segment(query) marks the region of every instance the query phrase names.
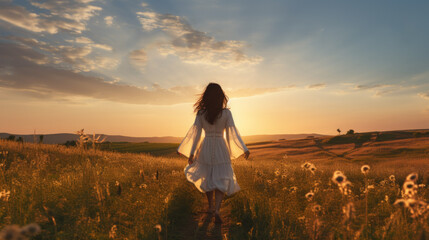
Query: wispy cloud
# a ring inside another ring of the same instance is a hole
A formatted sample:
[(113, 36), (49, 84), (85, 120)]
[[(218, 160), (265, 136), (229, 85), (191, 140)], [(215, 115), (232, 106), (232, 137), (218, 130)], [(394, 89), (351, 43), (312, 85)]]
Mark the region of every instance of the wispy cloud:
[(86, 23), (84, 23), (103, 8), (89, 4), (92, 0), (63, 1), (49, 0), (43, 2), (31, 1), (29, 2), (35, 7), (48, 11), (47, 13), (39, 14), (29, 11), (24, 7), (15, 5), (8, 1), (0, 3), (0, 19), (13, 25), (33, 32), (47, 32), (51, 34), (58, 33), (59, 29), (79, 33), (86, 29)]
[(427, 93), (418, 93), (418, 97), (419, 96), (424, 99), (429, 100), (429, 92), (425, 92)]
[(307, 87), (308, 89), (312, 89), (316, 90), (325, 88), (326, 86), (326, 84), (324, 83), (319, 83), (315, 84), (309, 85)]
[(158, 50), (162, 55), (176, 55), (183, 61), (187, 63), (215, 65), (227, 68), (251, 64), (258, 64), (263, 58), (259, 56), (249, 56), (245, 53), (246, 43), (242, 41), (229, 40), (219, 41), (206, 33), (195, 29), (182, 17), (170, 14), (162, 14), (150, 10), (136, 13), (144, 30), (149, 31), (160, 29), (169, 35), (170, 39), (167, 43), (159, 43)]
[[(40, 54), (44, 58), (35, 59), (33, 60), (40, 64), (53, 64), (69, 68), (76, 72), (81, 72), (79, 71), (87, 72), (98, 69), (114, 68), (118, 65), (119, 61), (113, 58), (94, 54), (90, 57), (89, 55), (93, 53), (93, 47), (109, 50), (110, 46), (99, 44), (95, 44), (91, 39), (83, 37), (79, 37), (74, 40), (70, 40), (69, 42), (81, 44), (80, 46), (68, 45), (55, 45), (32, 38), (26, 38), (10, 36), (2, 39), (12, 40), (30, 48), (38, 50), (34, 52), (43, 52), (47, 54)], [(24, 55), (23, 58), (28, 57)]]
[(109, 26), (113, 25), (113, 19), (115, 19), (111, 16), (106, 16), (104, 19), (105, 22), (107, 26)]
[[(196, 96), (201, 92), (201, 87), (197, 86), (180, 86), (169, 88), (163, 88), (156, 84), (149, 88), (135, 86), (116, 83), (116, 81), (102, 77), (91, 76), (65, 69), (61, 69), (46, 65), (42, 65), (35, 63), (39, 60), (45, 59), (44, 55), (27, 46), (8, 43), (0, 43), (0, 88), (2, 88), (24, 92), (33, 98), (46, 99), (52, 99), (78, 96), (111, 101), (136, 104), (168, 105), (195, 101)], [(246, 88), (242, 89), (235, 89), (228, 92), (231, 97), (239, 97), (250, 96), (285, 90), (287, 88)], [(71, 51), (69, 55), (80, 55)]]

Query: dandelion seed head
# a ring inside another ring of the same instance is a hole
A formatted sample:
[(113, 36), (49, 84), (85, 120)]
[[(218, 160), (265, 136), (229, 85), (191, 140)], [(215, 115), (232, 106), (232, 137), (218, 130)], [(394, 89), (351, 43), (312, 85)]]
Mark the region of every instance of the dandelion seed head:
[(366, 175), (367, 174), (369, 173), (370, 167), (369, 165), (363, 165), (361, 168), (361, 172)]

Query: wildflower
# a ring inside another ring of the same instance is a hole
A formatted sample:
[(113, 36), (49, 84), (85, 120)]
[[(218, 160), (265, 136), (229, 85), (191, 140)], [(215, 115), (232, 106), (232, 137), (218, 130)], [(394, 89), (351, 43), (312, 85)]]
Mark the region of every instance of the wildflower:
[(162, 230), (161, 225), (160, 224), (156, 224), (154, 227), (159, 234)]
[(300, 221), (304, 221), (305, 220), (305, 216), (300, 216), (302, 217), (298, 217), (299, 222)]
[(339, 185), (343, 182), (347, 180), (346, 176), (340, 171), (335, 171), (333, 176), (332, 179), (333, 182)]
[(274, 172), (276, 176), (279, 176), (280, 175), (280, 171), (277, 169), (276, 168), (275, 172)]
[(283, 156), (283, 159), (287, 159), (288, 157), (287, 153), (286, 155), (285, 153)]
[(297, 191), (297, 187), (294, 186), (290, 188), (290, 191), (293, 193)]
[(141, 188), (146, 189), (147, 187), (147, 185), (146, 184), (142, 184), (138, 187)]
[(424, 184), (419, 184), (418, 187), (421, 188), (425, 188), (427, 186)]
[(339, 183), (339, 188), (342, 194), (345, 195), (349, 195), (353, 192), (351, 192), (351, 187), (352, 185), (350, 181), (347, 180), (345, 181), (340, 184)]
[(242, 223), (241, 222), (237, 222), (236, 225), (238, 226), (242, 226)]
[(396, 180), (394, 175), (390, 175), (389, 178), (390, 181), (395, 182), (395, 180)]
[(317, 168), (316, 169), (315, 165), (312, 164), (312, 167), (311, 165), (309, 169), (311, 172), (312, 173), (314, 174)]
[(317, 204), (313, 206), (312, 209), (313, 212), (317, 212), (321, 211), (321, 206)]
[(168, 194), (164, 200), (165, 203), (167, 204), (169, 201), (170, 195), (169, 196)]
[(370, 167), (369, 165), (363, 165), (361, 168), (361, 172), (365, 175), (369, 173)]
[(406, 208), (407, 206), (408, 208), (408, 201), (407, 201), (404, 199), (399, 199), (395, 201), (394, 204), (394, 205)]
[(403, 187), (404, 190), (409, 189), (415, 189), (417, 188), (417, 184), (416, 186), (413, 181), (407, 180), (408, 181), (404, 182)]
[(404, 191), (403, 189), (403, 192), (402, 196), (408, 198), (412, 198), (416, 193), (417, 192), (413, 189), (405, 189)]
[(389, 196), (387, 195), (385, 195), (385, 202), (389, 202)]
[(287, 177), (285, 174), (282, 174), (281, 178), (284, 179), (288, 178)]
[(305, 196), (308, 201), (311, 201), (313, 199), (314, 195), (315, 194), (311, 191), (309, 192), (305, 195)]
[(411, 181), (416, 182), (418, 178), (418, 174), (414, 172), (414, 173), (409, 174), (406, 178), (406, 181)]
[(375, 188), (374, 185), (368, 185), (368, 187), (366, 188), (370, 189), (374, 189)]
[(302, 167), (300, 168), (306, 169), (310, 168), (311, 164), (312, 163), (306, 162), (300, 166)]
[(265, 181), (269, 184), (270, 184), (273, 182), (269, 179)]

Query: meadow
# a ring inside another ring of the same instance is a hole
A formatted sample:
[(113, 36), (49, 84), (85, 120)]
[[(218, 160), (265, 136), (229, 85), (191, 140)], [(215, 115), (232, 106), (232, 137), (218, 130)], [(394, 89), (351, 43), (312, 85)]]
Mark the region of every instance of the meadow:
[[(283, 141), (249, 144), (251, 160), (241, 158), (233, 160), (233, 166), (242, 191), (226, 198), (223, 207), (224, 222), (222, 227), (216, 226), (202, 212), (206, 205), (204, 195), (198, 192), (184, 178), (183, 170), (187, 159), (173, 155), (157, 156), (141, 153), (121, 153), (96, 149), (16, 142), (0, 140), (0, 229), (12, 224), (23, 226), (30, 223), (38, 223), (42, 230), (34, 239), (424, 239), (429, 237), (429, 211), (427, 203), (429, 199), (428, 179), (429, 169), (429, 138), (425, 136), (416, 138), (380, 139), (371, 135), (364, 141), (357, 134), (358, 141), (330, 142), (332, 138)], [(360, 169), (367, 164), (370, 169)]]

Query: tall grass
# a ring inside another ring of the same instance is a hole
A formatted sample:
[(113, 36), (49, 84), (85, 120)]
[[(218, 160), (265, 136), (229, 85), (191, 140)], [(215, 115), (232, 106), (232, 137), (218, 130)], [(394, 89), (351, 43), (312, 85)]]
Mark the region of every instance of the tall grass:
[[(231, 200), (233, 222), (230, 232), (230, 239), (403, 239), (425, 239), (429, 231), (429, 209), (427, 203), (429, 198), (428, 181), (428, 168), (414, 168), (410, 166), (405, 169), (396, 169), (394, 182), (389, 178), (390, 174), (382, 165), (377, 165), (380, 169), (373, 171), (374, 167), (365, 174), (361, 172), (361, 165), (354, 163), (342, 165), (337, 164), (318, 167), (314, 172), (307, 167), (301, 167), (299, 163), (273, 162), (266, 163), (261, 162), (255, 163), (238, 160), (235, 164), (234, 169), (243, 191)], [(404, 198), (401, 193), (406, 176), (413, 170), (419, 173), (417, 194), (413, 197), (422, 204), (422, 213), (414, 216), (411, 208), (405, 208), (394, 204), (396, 200)], [(336, 170), (341, 170), (351, 184), (338, 186), (332, 179)]]
[[(35, 222), (41, 226), (42, 232), (37, 239), (182, 239), (193, 234), (198, 225), (194, 217), (195, 212), (202, 207), (203, 197), (183, 176), (184, 159), (173, 157), (155, 157), (143, 154), (118, 153), (89, 149), (40, 144), (22, 143), (0, 140), (0, 228), (13, 223), (22, 226)], [(393, 204), (399, 199), (414, 199), (418, 204), (429, 200), (428, 178), (429, 170), (428, 159), (405, 158), (401, 161), (376, 160), (368, 162), (371, 168), (365, 175), (360, 170), (362, 162), (325, 159), (313, 162), (312, 167), (301, 167), (303, 160), (291, 157), (275, 160), (246, 161), (241, 159), (233, 160), (234, 170), (242, 191), (226, 200), (231, 209), (228, 239), (424, 239), (429, 231), (427, 204), (419, 215), (411, 212), (415, 208)], [(411, 171), (419, 174), (414, 191), (410, 196), (404, 195), (403, 185), (407, 176)], [(351, 185), (340, 186), (331, 179), (336, 170), (342, 171)]]
[(24, 225), (33, 222), (40, 224), (42, 231), (40, 239), (118, 239), (122, 238), (135, 239), (155, 239), (158, 234), (154, 227), (157, 223), (162, 225), (161, 236), (167, 237), (168, 229), (176, 224), (173, 220), (177, 222), (177, 211), (182, 210), (182, 215), (192, 214), (193, 208), (182, 208), (178, 210), (168, 206), (173, 203), (198, 199), (191, 195), (177, 200), (178, 189), (184, 189), (189, 184), (184, 180), (182, 170), (186, 162), (175, 158), (164, 158), (138, 154), (120, 154), (108, 152), (63, 147), (63, 146), (0, 141), (0, 191), (8, 192), (9, 196), (0, 198), (0, 228), (12, 224)]

